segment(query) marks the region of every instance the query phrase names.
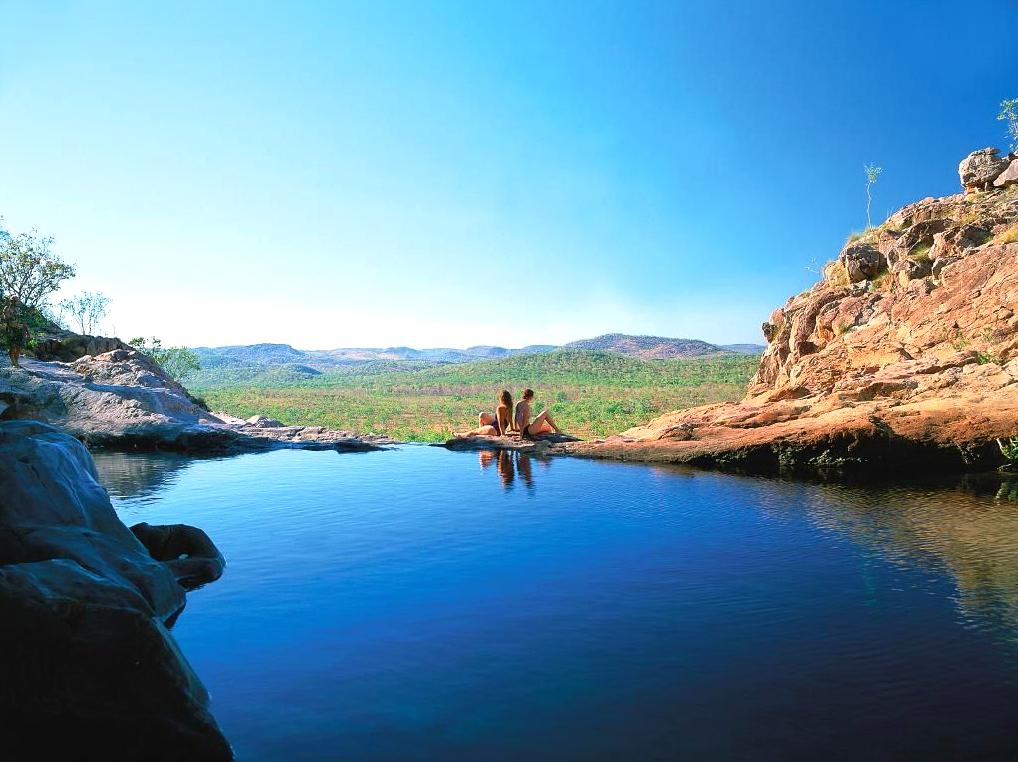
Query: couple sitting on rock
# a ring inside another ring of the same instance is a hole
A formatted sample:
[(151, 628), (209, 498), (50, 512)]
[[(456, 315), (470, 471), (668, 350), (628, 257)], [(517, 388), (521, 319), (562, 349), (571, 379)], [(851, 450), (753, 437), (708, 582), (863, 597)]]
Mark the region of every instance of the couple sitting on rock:
[(558, 434), (562, 433), (552, 418), (548, 410), (544, 410), (531, 420), (529, 415), (535, 392), (529, 388), (524, 390), (522, 397), (513, 410), (512, 396), (508, 390), (502, 390), (498, 396), (498, 403), (494, 414), (487, 412), (480, 412), (478, 419), (478, 429), (457, 434), (457, 436), (503, 436), (514, 433), (519, 433), (521, 437), (529, 439), (541, 434), (554, 433)]

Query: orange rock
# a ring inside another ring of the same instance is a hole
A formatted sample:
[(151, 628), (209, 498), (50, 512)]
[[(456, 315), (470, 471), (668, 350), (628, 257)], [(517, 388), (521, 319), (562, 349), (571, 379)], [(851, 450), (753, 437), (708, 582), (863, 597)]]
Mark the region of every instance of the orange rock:
[[(995, 440), (1018, 433), (1018, 243), (994, 244), (990, 238), (1018, 222), (1018, 187), (972, 196), (925, 200), (902, 209), (885, 224), (896, 230), (895, 241), (914, 240), (930, 251), (935, 238), (942, 267), (898, 269), (903, 283), (892, 279), (878, 289), (871, 280), (844, 287), (826, 279), (788, 301), (764, 323), (768, 346), (743, 401), (673, 412), (605, 440), (554, 446), (554, 450), (582, 456), (681, 463), (756, 471), (809, 468), (931, 470), (992, 468), (1005, 462)], [(882, 257), (905, 256), (900, 247), (879, 245)]]

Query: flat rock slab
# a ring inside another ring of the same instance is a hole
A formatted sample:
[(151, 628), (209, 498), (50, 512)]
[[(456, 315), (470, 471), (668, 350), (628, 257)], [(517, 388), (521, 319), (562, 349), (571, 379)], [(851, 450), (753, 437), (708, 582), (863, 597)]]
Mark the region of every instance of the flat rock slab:
[(535, 451), (545, 452), (552, 444), (558, 444), (580, 442), (578, 438), (567, 435), (546, 434), (532, 439), (525, 439), (519, 436), (489, 436), (477, 435), (454, 437), (443, 443), (437, 443), (433, 445), (456, 451), (502, 450)]
[(5, 419), (32, 419), (54, 424), (93, 448), (167, 450), (199, 454), (226, 454), (284, 448), (357, 452), (377, 450), (394, 441), (375, 435), (362, 436), (317, 426), (285, 426), (261, 416), (246, 420), (206, 411), (191, 399), (184, 388), (170, 378), (147, 356), (130, 349), (120, 349), (67, 364), (26, 359), (20, 369), (0, 367), (0, 414)]

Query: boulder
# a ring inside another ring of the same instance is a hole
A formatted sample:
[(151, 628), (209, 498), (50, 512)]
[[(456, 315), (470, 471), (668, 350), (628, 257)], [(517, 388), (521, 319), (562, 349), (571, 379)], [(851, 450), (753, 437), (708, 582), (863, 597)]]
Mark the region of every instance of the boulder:
[(1018, 185), (1018, 158), (1012, 158), (1008, 166), (993, 182), (994, 188), (1006, 188), (1014, 185)]
[(847, 245), (840, 254), (838, 260), (843, 265), (850, 284), (873, 278), (885, 268), (886, 264), (884, 257), (876, 247), (868, 243), (856, 242)]
[(143, 544), (153, 559), (163, 562), (173, 573), (178, 583), (186, 590), (191, 590), (218, 579), (222, 574), (225, 567), (225, 559), (206, 533), (201, 529), (184, 524), (166, 525), (153, 525), (144, 522), (131, 526), (131, 531)]
[(999, 157), (999, 150), (990, 146), (973, 152), (966, 157), (960, 162), (958, 171), (962, 186), (968, 191), (985, 190), (992, 188), (994, 181), (1009, 167), (1009, 159)]
[(0, 707), (4, 720), (1, 735), (5, 759), (178, 759), (231, 760), (231, 749), (208, 711), (208, 694), (166, 630), (184, 606), (184, 592), (170, 567), (154, 558), (119, 520), (96, 476), (91, 457), (80, 442), (43, 423), (24, 421), (0, 422), (0, 669)]
[(255, 415), (245, 420), (246, 423), (252, 426), (263, 428), (277, 428), (283, 425), (280, 421), (261, 415)]
[(98, 482), (90, 454), (80, 442), (49, 425), (32, 421), (9, 421), (0, 423), (0, 495), (3, 501), (0, 516), (0, 564), (26, 563), (57, 557), (75, 561), (83, 567), (136, 591), (145, 599), (154, 615), (166, 622), (185, 606), (184, 592), (166, 565), (156, 561), (117, 516), (104, 489)]

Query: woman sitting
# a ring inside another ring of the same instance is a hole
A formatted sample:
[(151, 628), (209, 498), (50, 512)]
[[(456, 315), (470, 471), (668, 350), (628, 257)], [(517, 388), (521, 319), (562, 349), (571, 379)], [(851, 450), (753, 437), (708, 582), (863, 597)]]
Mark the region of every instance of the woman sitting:
[(470, 436), (502, 436), (510, 430), (513, 405), (512, 396), (508, 390), (503, 389), (498, 396), (498, 403), (494, 413), (486, 412), (479, 413), (478, 420), (478, 428), (470, 431), (454, 433), (457, 437)]
[(547, 409), (538, 414), (534, 419), (530, 422), (530, 408), (535, 392), (530, 388), (524, 390), (522, 398), (516, 406), (514, 418), (515, 427), (519, 430), (522, 437), (529, 439), (541, 434), (552, 433), (561, 434), (562, 432), (555, 423)]

